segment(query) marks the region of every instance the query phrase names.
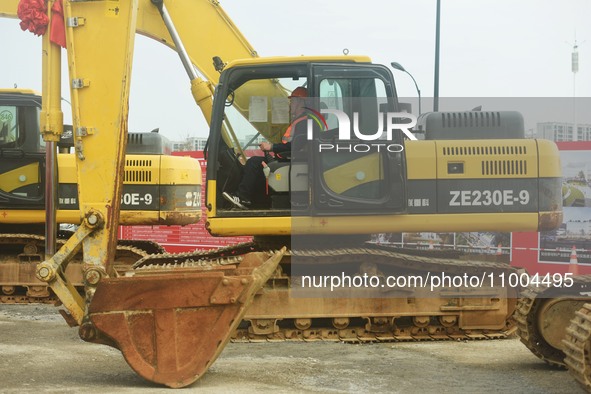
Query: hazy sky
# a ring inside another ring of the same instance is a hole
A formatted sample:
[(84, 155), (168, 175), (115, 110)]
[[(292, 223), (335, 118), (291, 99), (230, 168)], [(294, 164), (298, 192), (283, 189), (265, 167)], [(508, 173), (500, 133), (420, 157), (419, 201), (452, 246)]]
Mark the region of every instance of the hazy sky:
[[(591, 97), (591, 0), (567, 0), (559, 3), (553, 0), (442, 0), (441, 25), (440, 97), (573, 97), (573, 74), (571, 70), (571, 54), (576, 36), (579, 47), (579, 71), (576, 75), (576, 97)], [(301, 0), (296, 2), (276, 0), (220, 0), (221, 4), (237, 26), (261, 56), (291, 55), (337, 55), (347, 48), (351, 54), (369, 55), (375, 63), (390, 64), (393, 60), (400, 63), (416, 78), (424, 98), (433, 95), (435, 19), (436, 0), (367, 0), (359, 1), (329, 0)], [(144, 37), (138, 37), (132, 79), (130, 131), (148, 131), (157, 127), (170, 139), (177, 140), (189, 136), (207, 136), (207, 126), (199, 110), (192, 100), (186, 74), (175, 52)], [(0, 87), (41, 88), (40, 38), (21, 31), (16, 20), (0, 19), (0, 36), (3, 44), (0, 53)], [(399, 96), (416, 97), (415, 85), (406, 74), (394, 70)], [(64, 112), (71, 110), (65, 103)]]

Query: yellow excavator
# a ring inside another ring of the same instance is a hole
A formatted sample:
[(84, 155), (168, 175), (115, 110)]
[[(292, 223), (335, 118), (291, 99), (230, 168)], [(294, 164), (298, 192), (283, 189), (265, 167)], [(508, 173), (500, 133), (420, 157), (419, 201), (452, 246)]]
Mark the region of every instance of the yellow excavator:
[[(46, 173), (47, 167), (45, 150), (46, 144), (40, 134), (39, 115), (42, 107), (40, 95), (33, 91), (24, 89), (0, 89), (0, 235), (0, 303), (52, 302), (56, 300), (45, 283), (35, 277), (35, 265), (44, 259), (46, 209), (46, 181), (52, 178)], [(196, 223), (201, 219), (200, 197), (201, 193), (201, 171), (198, 161), (187, 157), (174, 157), (170, 155), (170, 142), (156, 132), (142, 133), (129, 133), (125, 163), (124, 182), (121, 205), (121, 224), (181, 224)], [(68, 127), (56, 143), (61, 153), (57, 154), (57, 190), (55, 201), (49, 201), (56, 205), (55, 218), (57, 223), (79, 224), (80, 220), (75, 158), (73, 153), (69, 153), (73, 148), (72, 130)], [(154, 242), (125, 240), (117, 243), (117, 265), (128, 265), (149, 254), (163, 252), (162, 248)], [(83, 289), (82, 271), (79, 257), (75, 263), (69, 265), (68, 274), (76, 287)], [(64, 243), (67, 232), (62, 230), (50, 235), (50, 242)]]
[(514, 315), (517, 326), (517, 332), (523, 344), (535, 355), (548, 364), (560, 368), (567, 368), (571, 374), (582, 386), (586, 391), (591, 392), (591, 361), (589, 349), (591, 348), (591, 303), (589, 303), (589, 293), (591, 289), (591, 275), (573, 275), (569, 287), (555, 286), (547, 283), (539, 286), (531, 286), (523, 290)]
[[(361, 56), (291, 57), (259, 58), (216, 1), (198, 0), (174, 1), (144, 0), (62, 1), (71, 93), (80, 226), (58, 251), (37, 265), (36, 276), (50, 286), (67, 310), (61, 312), (71, 326), (78, 326), (81, 339), (119, 348), (130, 366), (145, 379), (173, 387), (188, 386), (204, 374), (229, 340), (328, 340), (351, 341), (498, 338), (515, 331), (511, 318), (520, 289), (507, 284), (524, 274), (504, 264), (404, 253), (364, 242), (369, 234), (383, 232), (532, 231), (555, 229), (561, 222), (561, 177), (558, 150), (551, 141), (523, 139), (523, 121), (516, 112), (466, 112), (429, 114), (419, 119), (425, 140), (418, 140), (411, 130), (417, 119), (402, 110), (390, 70)], [(130, 77), (135, 33), (147, 35), (177, 51), (190, 78), (192, 94), (211, 126), (207, 152), (206, 227), (214, 236), (255, 235), (254, 242), (206, 252), (177, 255), (161, 253), (142, 257), (123, 273), (115, 269), (116, 229), (120, 219)], [(307, 90), (305, 131), (295, 129), (290, 157), (258, 159), (263, 177), (258, 198), (249, 209), (237, 209), (225, 195), (234, 195), (240, 186), (253, 149), (262, 140), (281, 145), (290, 123), (290, 97), (299, 87)], [(42, 127), (46, 141), (57, 141), (61, 131), (59, 76), (61, 48), (43, 36), (44, 71)], [(83, 252), (84, 297), (73, 287), (66, 268), (79, 249)], [(0, 14), (15, 16), (16, 1), (10, 0)], [(49, 0), (46, 11), (51, 22), (55, 2)], [(195, 64), (206, 79), (198, 77)]]

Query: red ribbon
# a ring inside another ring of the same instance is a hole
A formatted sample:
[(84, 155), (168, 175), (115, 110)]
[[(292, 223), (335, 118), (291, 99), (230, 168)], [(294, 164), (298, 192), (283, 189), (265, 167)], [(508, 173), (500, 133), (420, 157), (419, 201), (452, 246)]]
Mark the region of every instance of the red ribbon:
[(52, 9), (52, 14), (50, 34), (50, 40), (54, 43), (64, 48), (66, 47), (65, 27), (63, 11), (63, 7), (62, 0), (58, 0), (53, 3)]
[[(20, 0), (17, 11), (17, 16), (21, 19), (20, 26), (23, 31), (29, 31), (36, 35), (40, 36), (46, 33), (49, 22), (49, 18), (47, 14), (47, 7), (44, 0)], [(50, 40), (56, 44), (66, 48), (65, 29), (62, 0), (58, 0), (53, 3), (52, 10), (52, 20), (50, 32)]]

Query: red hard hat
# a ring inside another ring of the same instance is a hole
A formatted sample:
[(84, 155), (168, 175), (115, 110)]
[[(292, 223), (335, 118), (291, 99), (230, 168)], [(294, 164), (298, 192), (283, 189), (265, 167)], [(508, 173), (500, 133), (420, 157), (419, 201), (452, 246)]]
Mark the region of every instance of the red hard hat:
[(308, 97), (308, 92), (306, 88), (300, 86), (293, 90), (290, 96), (288, 96), (289, 98), (294, 97)]

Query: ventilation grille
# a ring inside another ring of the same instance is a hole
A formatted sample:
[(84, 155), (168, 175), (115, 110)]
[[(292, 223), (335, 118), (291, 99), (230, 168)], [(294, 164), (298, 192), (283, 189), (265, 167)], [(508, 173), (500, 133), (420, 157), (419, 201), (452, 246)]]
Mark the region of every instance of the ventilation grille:
[(482, 172), (483, 175), (527, 175), (527, 160), (485, 160), (481, 162)]
[(126, 168), (127, 167), (151, 167), (152, 165), (152, 160), (148, 159), (127, 159), (125, 163)]
[(466, 112), (445, 112), (441, 114), (441, 125), (443, 128), (468, 127), (501, 127), (501, 113), (499, 112), (464, 111)]
[(134, 144), (141, 145), (143, 142), (143, 134), (141, 133), (129, 133), (128, 136), (128, 144)]
[(467, 147), (443, 147), (443, 156), (476, 155), (527, 155), (527, 146), (469, 146)]
[(126, 160), (126, 167), (124, 173), (124, 182), (152, 182), (152, 171), (149, 169), (130, 169), (136, 167), (143, 167), (143, 168), (152, 166), (152, 160)]
[(150, 171), (140, 170), (126, 170), (124, 176), (124, 182), (134, 183), (141, 182), (151, 182), (152, 178), (151, 173)]

